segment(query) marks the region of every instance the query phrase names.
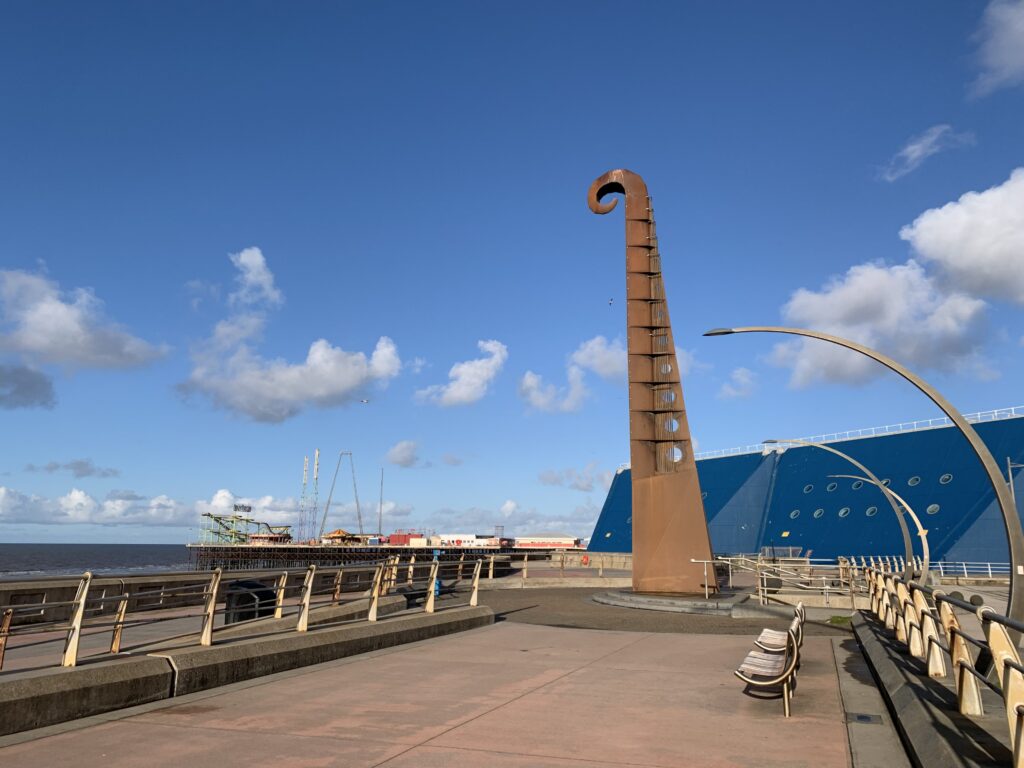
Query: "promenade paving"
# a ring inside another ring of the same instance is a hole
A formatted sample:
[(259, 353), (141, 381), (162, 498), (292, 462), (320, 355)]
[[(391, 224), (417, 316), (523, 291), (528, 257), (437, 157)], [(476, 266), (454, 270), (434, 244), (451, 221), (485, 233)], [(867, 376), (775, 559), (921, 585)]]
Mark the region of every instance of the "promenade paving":
[(849, 749), (832, 639), (807, 636), (792, 718), (783, 719), (781, 700), (758, 700), (744, 694), (732, 671), (752, 645), (749, 636), (579, 629), (505, 621), (490, 627), (286, 673), (45, 730), (41, 737), (0, 749), (0, 764), (28, 768), (73, 765), (78, 768), (136, 766), (245, 767), (274, 766), (575, 766), (756, 766), (760, 768), (848, 766)]

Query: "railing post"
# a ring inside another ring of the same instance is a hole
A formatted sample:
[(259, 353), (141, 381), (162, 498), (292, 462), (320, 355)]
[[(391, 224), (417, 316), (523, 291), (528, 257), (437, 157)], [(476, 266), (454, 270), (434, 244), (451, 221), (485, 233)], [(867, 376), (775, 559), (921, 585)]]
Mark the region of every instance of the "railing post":
[(381, 592), (385, 569), (387, 568), (387, 564), (381, 564), (376, 570), (373, 583), (371, 590), (371, 596), (367, 619), (371, 622), (375, 622), (377, 618), (379, 598)]
[(114, 619), (114, 626), (112, 634), (110, 649), (110, 654), (118, 654), (120, 650), (124, 622), (130, 595), (126, 592), (122, 596), (117, 608)]
[(461, 583), (463, 576), (463, 567), (465, 556), (464, 551), (460, 556), (458, 563), (457, 577), (457, 581)]
[(472, 583), (472, 589), (470, 601), (470, 606), (478, 606), (478, 598), (479, 582), (482, 565), (482, 560), (477, 560), (474, 569)]
[(218, 593), (222, 572), (219, 567), (213, 571), (205, 598), (205, 603), (200, 636), (200, 645), (204, 646), (208, 646), (212, 645), (212, 634), (215, 615), (217, 592)]
[(599, 560), (598, 577), (603, 579), (604, 564), (605, 562), (603, 554)]
[(528, 553), (524, 553), (523, 562), (523, 566), (521, 572), (521, 576), (524, 581), (527, 577), (528, 573)]
[(13, 608), (6, 608), (0, 620), (0, 669), (2, 669), (3, 659), (13, 617)]
[(992, 569), (991, 562), (989, 562), (988, 564), (987, 562), (988, 576), (990, 578), (992, 578)]
[(733, 579), (732, 562), (731, 558), (728, 562), (728, 584), (730, 589), (733, 588)]
[(704, 566), (704, 585), (705, 599), (707, 600), (709, 596), (709, 589), (708, 566), (708, 562), (704, 560), (703, 568)]
[(283, 615), (283, 605), (285, 597), (288, 577), (288, 571), (286, 570), (279, 576), (276, 587), (274, 619), (280, 619)]
[(494, 574), (495, 555), (492, 554), (489, 559), (489, 564), (488, 579), (493, 581)]
[(967, 565), (966, 562), (962, 562), (964, 577), (966, 578), (968, 575)]
[(62, 667), (76, 667), (78, 649), (81, 632), (81, 627), (84, 616), (85, 605), (92, 576), (91, 572), (85, 572), (81, 580), (76, 594), (74, 608), (62, 658)]
[(939, 561), (937, 564), (939, 568), (940, 574), (940, 578), (944, 578), (945, 574), (944, 573), (943, 561)]
[(308, 622), (310, 606), (310, 601), (315, 577), (316, 567), (315, 563), (308, 566), (304, 580), (296, 628), (297, 632), (306, 632), (308, 628)]
[(437, 590), (437, 582), (439, 562), (435, 559), (432, 563), (428, 583), (428, 591), (424, 608), (425, 612), (429, 613), (433, 613), (435, 609), (435, 593)]
[(337, 605), (340, 601), (342, 593), (344, 568), (340, 566), (335, 576), (332, 598), (334, 604)]
[(393, 589), (397, 588), (398, 577), (401, 555), (394, 555), (393, 562), (390, 572), (390, 576), (388, 582), (388, 587), (385, 594), (390, 594)]
[(413, 584), (414, 578), (414, 568), (416, 561), (416, 555), (414, 552), (411, 556), (408, 567), (407, 576), (407, 584), (409, 585)]

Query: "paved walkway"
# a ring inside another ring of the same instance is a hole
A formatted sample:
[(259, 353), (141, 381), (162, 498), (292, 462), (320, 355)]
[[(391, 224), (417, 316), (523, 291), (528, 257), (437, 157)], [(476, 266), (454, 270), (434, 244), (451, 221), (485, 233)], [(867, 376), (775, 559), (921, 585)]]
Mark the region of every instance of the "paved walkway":
[(48, 729), (49, 735), (0, 750), (0, 764), (22, 768), (164, 766), (239, 768), (302, 766), (508, 766), (600, 768), (615, 766), (756, 766), (760, 768), (847, 767), (848, 742), (831, 639), (808, 636), (792, 719), (783, 719), (781, 700), (759, 701), (745, 695), (731, 671), (751, 646), (750, 637), (567, 629), (505, 621), (491, 627), (317, 666)]

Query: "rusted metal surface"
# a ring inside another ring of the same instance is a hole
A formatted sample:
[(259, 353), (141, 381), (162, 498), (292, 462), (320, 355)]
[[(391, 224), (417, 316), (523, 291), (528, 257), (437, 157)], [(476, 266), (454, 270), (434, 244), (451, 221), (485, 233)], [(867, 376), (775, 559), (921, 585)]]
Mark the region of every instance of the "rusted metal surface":
[(678, 365), (664, 287), (653, 207), (643, 178), (630, 171), (619, 169), (604, 174), (591, 185), (587, 203), (594, 213), (607, 214), (616, 207), (618, 199), (603, 200), (615, 192), (625, 196), (627, 336), (632, 482), (633, 590), (639, 592), (704, 594), (705, 584), (703, 566), (693, 560), (711, 560), (712, 553), (683, 398)]

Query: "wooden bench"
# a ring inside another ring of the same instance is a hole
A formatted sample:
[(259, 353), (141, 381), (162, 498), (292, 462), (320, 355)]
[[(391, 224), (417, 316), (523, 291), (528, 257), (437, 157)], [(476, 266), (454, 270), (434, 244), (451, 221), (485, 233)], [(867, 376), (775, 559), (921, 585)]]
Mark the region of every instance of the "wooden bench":
[(755, 643), (761, 650), (779, 653), (785, 650), (788, 637), (786, 633), (793, 630), (796, 634), (799, 648), (803, 643), (803, 626), (806, 614), (803, 604), (799, 602), (794, 611), (794, 617), (788, 630), (763, 629)]
[(796, 633), (791, 629), (786, 631), (786, 644), (783, 652), (752, 650), (734, 674), (749, 687), (760, 688), (772, 688), (781, 685), (785, 716), (790, 718), (790, 701), (792, 697), (796, 673), (799, 663), (800, 647)]

